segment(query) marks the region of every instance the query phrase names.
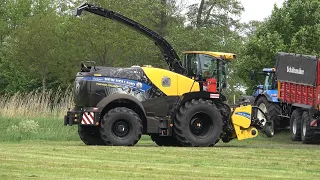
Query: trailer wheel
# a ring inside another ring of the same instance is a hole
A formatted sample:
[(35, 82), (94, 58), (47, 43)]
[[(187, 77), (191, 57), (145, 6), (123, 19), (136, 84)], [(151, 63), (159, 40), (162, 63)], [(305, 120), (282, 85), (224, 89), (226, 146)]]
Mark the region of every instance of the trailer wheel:
[[(275, 131), (272, 133), (276, 133), (280, 131), (280, 124), (281, 118), (279, 117), (280, 111), (280, 106), (277, 104), (269, 102), (265, 97), (260, 97), (256, 102), (255, 104), (267, 115), (269, 120), (273, 121), (272, 125), (273, 126), (268, 129)], [(258, 117), (260, 112), (258, 110), (257, 115)]]
[(105, 144), (101, 138), (99, 131), (99, 127), (95, 126), (86, 126), (78, 125), (78, 133), (81, 140), (87, 145), (105, 145)]
[(136, 144), (140, 140), (143, 130), (142, 121), (138, 115), (132, 110), (125, 107), (117, 107), (112, 109), (104, 115), (100, 125), (100, 132), (102, 140), (108, 145), (115, 146), (132, 146)]
[(302, 115), (301, 132), (301, 139), (304, 144), (308, 144), (319, 143), (319, 141), (320, 141), (318, 136), (314, 134), (314, 129), (313, 131), (310, 127), (310, 119), (311, 121), (310, 115), (308, 111), (304, 111)]
[(222, 131), (222, 118), (220, 113), (217, 109), (215, 105), (209, 102), (202, 99), (198, 100), (193, 99), (193, 100), (187, 102), (181, 106), (176, 116), (174, 124), (174, 130), (175, 136), (182, 146), (204, 147), (213, 146), (219, 141)]
[(301, 126), (302, 116), (302, 112), (299, 110), (297, 109), (293, 111), (290, 119), (290, 127), (291, 137), (292, 141), (301, 141)]
[(178, 141), (172, 136), (163, 136), (155, 135), (151, 135), (151, 137), (152, 141), (156, 143), (159, 146), (178, 146), (180, 145)]

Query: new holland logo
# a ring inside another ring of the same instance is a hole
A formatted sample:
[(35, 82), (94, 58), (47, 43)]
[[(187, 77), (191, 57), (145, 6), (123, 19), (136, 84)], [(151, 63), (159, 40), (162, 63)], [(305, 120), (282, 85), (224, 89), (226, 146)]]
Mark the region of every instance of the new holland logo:
[(237, 112), (234, 114), (245, 117), (246, 118), (250, 119), (251, 115), (249, 113), (245, 112)]
[(295, 69), (294, 67), (287, 66), (287, 72), (290, 73), (303, 75), (304, 74), (304, 70), (300, 68), (299, 69)]

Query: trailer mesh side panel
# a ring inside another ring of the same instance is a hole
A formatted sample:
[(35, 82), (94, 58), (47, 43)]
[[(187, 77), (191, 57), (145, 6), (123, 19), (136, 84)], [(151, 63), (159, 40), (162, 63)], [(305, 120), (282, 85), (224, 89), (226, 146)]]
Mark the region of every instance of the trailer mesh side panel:
[(280, 89), (279, 98), (284, 102), (291, 104), (297, 103), (300, 104), (310, 105), (315, 106), (316, 104), (317, 93), (317, 89), (316, 87), (298, 84), (296, 84), (288, 82), (281, 82), (280, 80)]

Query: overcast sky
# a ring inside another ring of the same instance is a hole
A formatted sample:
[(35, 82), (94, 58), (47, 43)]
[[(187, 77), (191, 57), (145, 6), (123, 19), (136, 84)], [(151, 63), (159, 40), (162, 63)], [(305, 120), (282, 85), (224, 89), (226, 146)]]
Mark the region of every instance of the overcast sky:
[[(251, 20), (257, 20), (262, 21), (262, 20), (270, 15), (271, 15), (272, 10), (275, 3), (279, 6), (277, 7), (281, 7), (284, 0), (240, 0), (245, 9), (245, 12), (243, 12), (241, 20), (243, 22), (247, 22)], [(189, 4), (200, 2), (200, 0), (186, 0), (188, 3)]]

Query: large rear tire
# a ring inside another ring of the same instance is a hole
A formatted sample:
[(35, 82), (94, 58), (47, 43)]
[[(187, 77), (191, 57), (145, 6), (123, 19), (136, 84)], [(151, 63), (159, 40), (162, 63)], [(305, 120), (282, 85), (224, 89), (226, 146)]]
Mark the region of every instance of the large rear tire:
[(174, 123), (174, 130), (175, 136), (181, 145), (185, 146), (202, 147), (214, 146), (220, 138), (222, 132), (222, 128), (223, 124), (221, 115), (214, 104), (211, 103), (202, 99), (198, 100), (193, 99), (193, 100), (187, 102), (181, 106), (176, 116)]
[(99, 130), (99, 127), (95, 126), (88, 126), (78, 125), (78, 133), (81, 140), (87, 145), (105, 145), (102, 139), (101, 138)]
[(115, 146), (132, 146), (136, 144), (140, 140), (143, 130), (142, 121), (138, 115), (132, 110), (125, 107), (117, 107), (112, 109), (102, 117), (104, 118), (101, 120), (100, 131), (102, 140), (104, 141), (106, 145)]
[(155, 135), (151, 135), (151, 137), (152, 141), (156, 143), (159, 146), (178, 146), (180, 145), (178, 141), (172, 136), (163, 136)]
[[(268, 128), (273, 131), (274, 134), (280, 131), (281, 116), (280, 118), (279, 114), (280, 116), (280, 107), (278, 104), (270, 102), (264, 97), (260, 97), (256, 102), (255, 104), (268, 116), (268, 120), (273, 122), (271, 123), (272, 127)], [(259, 117), (259, 113), (260, 113), (258, 110), (257, 114)], [(270, 133), (272, 133), (271, 131)]]
[(297, 109), (295, 109), (292, 113), (290, 119), (290, 129), (291, 137), (292, 141), (301, 141), (301, 127), (302, 115), (302, 111), (301, 111)]

